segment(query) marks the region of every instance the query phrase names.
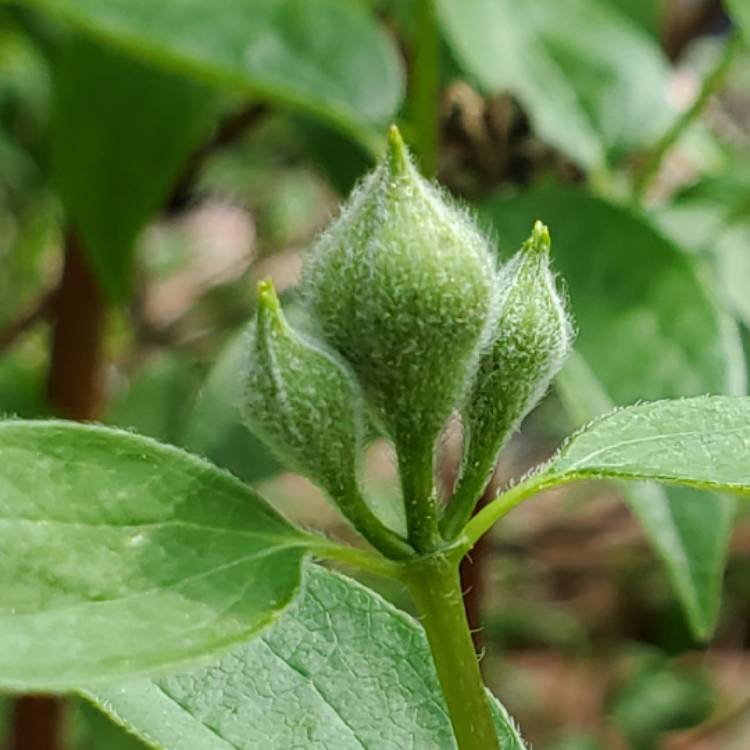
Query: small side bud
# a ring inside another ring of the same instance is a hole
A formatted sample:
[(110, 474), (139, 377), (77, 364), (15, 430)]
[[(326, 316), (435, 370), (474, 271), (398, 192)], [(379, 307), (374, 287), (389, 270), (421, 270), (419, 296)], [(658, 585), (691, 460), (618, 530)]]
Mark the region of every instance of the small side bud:
[[(462, 396), (490, 310), (494, 265), (485, 240), (470, 218), (418, 173), (395, 126), (390, 132), (386, 156), (354, 194), (330, 229), (318, 240), (309, 257), (302, 280), (305, 298), (319, 325), (324, 339), (351, 364), (378, 419), (396, 444), (407, 511), (415, 526), (430, 509), (420, 496), (432, 493), (432, 454), (437, 437)], [(408, 509), (413, 500), (421, 509)]]
[(549, 259), (551, 242), (548, 228), (537, 220), (530, 237), (500, 273), (499, 298), (494, 334), (481, 356), (474, 383), (462, 412), (464, 427), (464, 454), (454, 497), (443, 520), (443, 531), (449, 539), (464, 525), (491, 477), (499, 453), (515, 429), (542, 397), (571, 349), (573, 333), (565, 302), (557, 290)]
[(344, 514), (369, 541), (391, 556), (404, 556), (410, 551), (407, 545), (376, 518), (362, 497), (358, 480), (364, 441), (364, 405), (353, 377), (336, 357), (311, 341), (300, 337), (288, 324), (283, 315), (278, 298), (270, 282), (260, 282), (257, 318), (250, 328), (243, 409), (245, 423), (293, 469), (306, 476), (326, 491)]

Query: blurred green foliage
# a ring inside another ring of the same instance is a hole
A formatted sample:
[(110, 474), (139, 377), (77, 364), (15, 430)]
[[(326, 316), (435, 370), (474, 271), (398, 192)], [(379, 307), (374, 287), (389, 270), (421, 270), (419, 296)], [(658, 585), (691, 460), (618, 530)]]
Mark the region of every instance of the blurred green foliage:
[[(0, 4), (0, 413), (32, 417), (48, 414), (47, 380), (55, 316), (48, 308), (17, 332), (12, 329), (58, 285), (64, 239), (71, 226), (79, 231), (100, 284), (113, 300), (104, 339), (104, 421), (189, 448), (251, 483), (273, 480), (285, 471), (237, 418), (244, 324), (254, 309), (254, 283), (269, 274), (294, 287), (300, 253), (372, 163), (391, 119), (419, 141), (410, 106), (418, 2), (386, 0), (165, 0), (156, 6), (143, 0), (6, 0)], [(750, 21), (748, 0), (727, 0), (728, 16), (696, 28), (673, 63), (661, 47), (675, 18), (701, 3), (662, 3), (655, 0), (436, 1), (441, 88), (439, 176), (446, 185), (478, 185), (476, 208), (499, 244), (499, 257), (509, 257), (538, 217), (552, 227), (554, 262), (565, 282), (579, 329), (576, 355), (556, 386), (558, 395), (528, 420), (517, 449), (537, 456), (551, 450), (561, 421), (580, 424), (612, 405), (702, 393), (744, 393), (750, 325), (750, 55), (742, 48), (706, 106), (668, 153), (640, 205), (631, 190), (670, 124), (675, 124), (726, 47), (725, 31), (734, 22), (747, 38)], [(577, 601), (562, 601), (553, 563), (533, 563), (544, 547), (525, 548), (533, 519), (511, 524), (493, 553), (509, 570), (487, 591), (485, 647), (512, 658), (527, 649), (608, 662), (601, 645), (625, 664), (604, 692), (609, 716), (581, 731), (540, 724), (538, 746), (551, 750), (594, 750), (608, 746), (607, 729), (637, 750), (657, 747), (666, 733), (701, 723), (721, 698), (715, 675), (683, 658), (713, 631), (748, 633), (746, 541), (730, 549), (734, 504), (696, 492), (639, 488), (625, 497), (667, 570), (652, 569), (640, 548), (627, 547), (632, 558), (591, 558), (616, 580), (627, 610), (602, 633)], [(72, 720), (81, 750), (123, 750), (141, 746), (86, 706)], [(385, 459), (371, 467), (375, 500), (392, 511), (393, 469)], [(202, 207), (231, 208), (236, 224), (212, 214), (190, 223)], [(314, 508), (319, 499), (305, 487), (291, 500)], [(588, 512), (594, 493), (571, 497), (572, 508)], [(567, 511), (554, 511), (546, 521), (554, 534)], [(720, 609), (720, 588), (727, 561), (725, 607)], [(507, 472), (520, 473), (528, 462), (519, 458)]]

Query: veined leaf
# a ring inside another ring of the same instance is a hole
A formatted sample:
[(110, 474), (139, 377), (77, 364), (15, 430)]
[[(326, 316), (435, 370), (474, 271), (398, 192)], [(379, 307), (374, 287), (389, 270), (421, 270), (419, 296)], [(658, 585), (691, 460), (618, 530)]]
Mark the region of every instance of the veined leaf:
[[(643, 527), (658, 555), (662, 558), (693, 633), (700, 639), (710, 635), (717, 618), (721, 593), (721, 576), (727, 553), (727, 544), (734, 516), (734, 502), (730, 497), (713, 493), (709, 499), (705, 493), (682, 487), (667, 488), (655, 483), (629, 482), (623, 484), (621, 489), (631, 510)], [(574, 353), (557, 379), (556, 387), (569, 413), (581, 425), (613, 409), (600, 383), (580, 355)]]
[(66, 18), (80, 29), (158, 65), (210, 81), (227, 88), (306, 111), (327, 120), (370, 145), (382, 138), (379, 132), (398, 108), (403, 88), (403, 74), (396, 49), (365, 9), (344, 0), (199, 0), (25, 0)]
[(173, 669), (198, 660), (245, 639), (274, 620), (296, 594), (300, 580), (300, 563), (306, 552), (306, 538), (238, 480), (195, 457), (145, 438), (106, 428), (61, 422), (0, 422), (0, 589), (4, 592), (0, 608), (0, 688), (64, 691), (97, 680), (112, 680)]
[[(551, 226), (553, 263), (566, 282), (578, 331), (576, 347), (580, 360), (573, 360), (570, 365), (566, 403), (573, 403), (579, 424), (604, 412), (613, 404), (630, 404), (639, 400), (698, 395), (708, 392), (744, 393), (745, 383), (744, 359), (736, 329), (711, 297), (695, 269), (694, 263), (639, 215), (576, 190), (550, 187), (509, 200), (492, 200), (484, 211), (494, 226), (506, 254), (518, 247), (538, 217)], [(703, 638), (711, 631), (718, 611), (720, 587), (733, 513), (733, 500), (715, 497), (709, 503), (700, 492), (685, 488), (631, 488), (626, 491), (630, 505), (667, 568), (694, 633)], [(585, 221), (571, 221), (570, 216), (585, 217)]]
[(131, 280), (135, 239), (144, 225), (163, 205), (187, 158), (206, 137), (218, 113), (216, 98), (208, 88), (150, 66), (81, 37), (69, 41), (55, 65), (52, 121), (51, 158), (53, 177), (70, 219), (82, 236), (85, 248), (104, 288), (116, 299), (126, 296)]
[(750, 494), (750, 397), (706, 396), (689, 399), (668, 400), (641, 404), (617, 410), (597, 420), (574, 436), (548, 468), (551, 474), (584, 477), (620, 477), (630, 479), (650, 479), (693, 487), (745, 494)]
[[(671, 116), (664, 103), (668, 68), (655, 40), (611, 4), (593, 0), (525, 0), (521, 3), (514, 0), (438, 0), (437, 7), (444, 33), (463, 66), (489, 92), (509, 91), (516, 96), (527, 110), (540, 136), (585, 167), (594, 168), (605, 160), (605, 154), (625, 152), (653, 141), (667, 124)], [(597, 32), (581, 33), (581, 18)]]
[[(143, 680), (87, 691), (104, 710), (152, 745), (173, 750), (239, 750), (304, 748), (308, 750), (337, 750), (427, 748), (450, 750), (456, 746), (423, 631), (415, 621), (354, 581), (309, 565), (301, 596), (276, 625), (248, 644), (241, 646), (210, 667), (158, 680)], [(524, 746), (516, 728), (500, 705), (494, 702), (495, 716), (503, 750), (522, 750)]]

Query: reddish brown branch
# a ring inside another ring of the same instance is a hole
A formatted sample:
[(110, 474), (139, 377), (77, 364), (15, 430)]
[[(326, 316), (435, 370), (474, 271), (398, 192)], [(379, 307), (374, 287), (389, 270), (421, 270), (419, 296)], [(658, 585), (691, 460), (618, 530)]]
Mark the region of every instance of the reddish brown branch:
[[(476, 650), (480, 652), (483, 646), (482, 630), (483, 616), (483, 606), (486, 590), (487, 569), (491, 552), (487, 537), (483, 536), (479, 540), (470, 553), (461, 563), (460, 572), (462, 589), (464, 593), (464, 605), (466, 610), (467, 618)], [(485, 505), (489, 498), (495, 495), (491, 488), (480, 501), (475, 513)]]
[(18, 699), (15, 704), (13, 718), (13, 727), (14, 733), (8, 750), (62, 750), (62, 744), (59, 734), (59, 729), (62, 723), (62, 705), (59, 700), (45, 696), (27, 696)]
[(68, 231), (66, 238), (65, 256), (61, 283), (55, 299), (51, 358), (48, 380), (48, 397), (53, 408), (62, 415), (74, 420), (90, 420), (98, 417), (101, 404), (101, 383), (104, 327), (106, 314), (106, 306), (103, 294), (90, 268), (79, 239), (74, 232)]
[[(51, 356), (47, 390), (51, 405), (60, 414), (71, 419), (84, 420), (94, 419), (99, 415), (104, 332), (106, 315), (106, 306), (103, 295), (85, 257), (80, 241), (70, 230), (66, 235), (64, 263), (61, 281), (51, 306), (54, 319)], [(42, 696), (25, 696), (17, 700), (14, 709), (10, 750), (63, 750), (62, 735), (62, 713), (65, 705), (58, 699)], [(24, 329), (28, 324), (28, 318), (35, 318), (44, 314), (41, 308), (33, 315), (29, 314), (25, 325), (16, 325), (16, 329)]]

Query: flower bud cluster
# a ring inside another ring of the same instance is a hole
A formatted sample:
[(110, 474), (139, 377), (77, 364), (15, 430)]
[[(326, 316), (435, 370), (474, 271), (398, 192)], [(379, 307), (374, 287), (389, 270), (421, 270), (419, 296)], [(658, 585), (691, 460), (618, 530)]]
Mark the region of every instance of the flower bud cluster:
[[(392, 128), (386, 157), (358, 188), (331, 227), (319, 238), (308, 257), (300, 286), (321, 342), (305, 340), (286, 324), (271, 287), (262, 285), (258, 315), (250, 334), (245, 414), (247, 423), (295, 468), (322, 486), (359, 531), (384, 553), (398, 558), (405, 548), (425, 553), (441, 543), (461, 529), (488, 480), (498, 454), (510, 434), (545, 391), (571, 346), (571, 325), (549, 269), (549, 233), (540, 223), (519, 254), (498, 270), (491, 247), (468, 215), (418, 174), (396, 129)], [(361, 489), (360, 469), (367, 412), (394, 443), (398, 459), (408, 530), (408, 545), (370, 511)], [(454, 498), (441, 522), (433, 478), (433, 456), (439, 436), (454, 411), (461, 411), (465, 428), (464, 456)]]

